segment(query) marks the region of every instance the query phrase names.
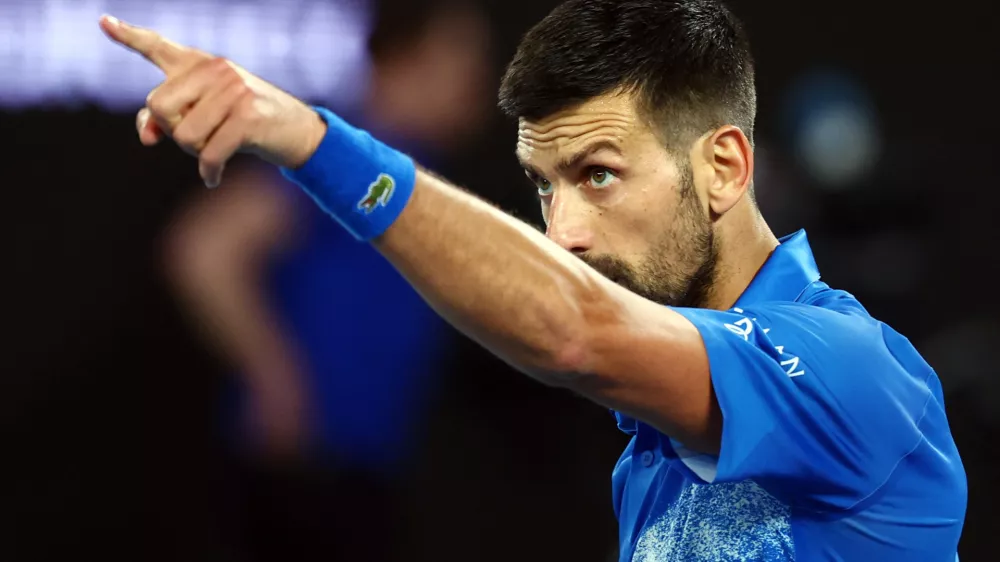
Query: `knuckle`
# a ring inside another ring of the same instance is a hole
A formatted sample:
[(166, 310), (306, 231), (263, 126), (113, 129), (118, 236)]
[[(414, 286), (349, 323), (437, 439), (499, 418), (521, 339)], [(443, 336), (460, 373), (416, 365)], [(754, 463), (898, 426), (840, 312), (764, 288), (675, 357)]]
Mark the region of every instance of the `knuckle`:
[(259, 114), (257, 97), (251, 88), (246, 87), (244, 91), (239, 98), (239, 102), (241, 110), (252, 116), (258, 116)]
[(189, 70), (189, 74), (197, 79), (209, 77), (214, 80), (224, 73), (224, 59), (217, 57), (208, 57), (196, 64)]
[(235, 77), (224, 77), (212, 88), (218, 98), (218, 103), (225, 105), (230, 110), (236, 106), (244, 92), (245, 88), (243, 81)]
[(162, 117), (169, 111), (169, 107), (165, 98), (160, 94), (153, 94), (147, 100), (147, 106), (153, 114)]
[(215, 57), (209, 61), (210, 68), (219, 78), (229, 80), (238, 77), (237, 73), (227, 58), (219, 57)]
[(245, 122), (253, 119), (253, 112), (252, 105), (246, 93), (244, 93), (237, 96), (233, 104), (232, 114), (241, 122)]
[(183, 122), (173, 133), (173, 137), (176, 142), (184, 146), (193, 147), (199, 143), (200, 139), (190, 126)]
[(250, 87), (241, 79), (238, 79), (233, 81), (229, 88), (230, 88), (233, 99), (240, 101), (252, 94)]

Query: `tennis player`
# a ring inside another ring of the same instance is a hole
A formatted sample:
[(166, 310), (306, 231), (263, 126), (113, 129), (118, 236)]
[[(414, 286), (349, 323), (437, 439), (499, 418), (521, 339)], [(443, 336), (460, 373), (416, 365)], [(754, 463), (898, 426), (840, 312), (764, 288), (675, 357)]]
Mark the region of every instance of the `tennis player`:
[[(112, 39), (145, 56), (167, 74), (138, 116), (139, 139), (151, 145), (167, 135), (199, 158), (200, 173), (209, 185), (218, 184), (226, 160), (237, 151), (249, 151), (278, 166), (357, 239), (373, 244), (444, 318), (522, 372), (545, 384), (567, 388), (615, 411), (621, 429), (633, 435), (613, 474), (613, 498), (620, 525), (620, 560), (913, 561), (954, 562), (968, 498), (965, 473), (950, 432), (938, 376), (904, 337), (869, 315), (853, 296), (822, 283), (804, 231), (777, 239), (758, 211), (753, 195), (754, 67), (742, 27), (728, 10), (711, 0), (572, 0), (560, 6), (526, 35), (506, 74), (500, 94), (502, 108), (519, 119), (517, 155), (540, 199), (546, 236), (440, 178), (325, 109), (310, 107), (228, 61), (171, 42), (155, 33), (105, 18), (101, 25)], [(389, 316), (371, 339), (389, 353), (397, 336)]]

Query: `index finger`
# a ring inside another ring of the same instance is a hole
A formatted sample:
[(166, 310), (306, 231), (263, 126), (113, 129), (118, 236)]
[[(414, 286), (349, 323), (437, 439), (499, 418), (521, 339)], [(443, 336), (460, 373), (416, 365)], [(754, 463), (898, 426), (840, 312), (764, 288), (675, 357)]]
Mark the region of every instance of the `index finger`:
[(176, 73), (189, 66), (192, 60), (197, 57), (197, 52), (173, 42), (163, 37), (157, 32), (127, 24), (111, 16), (103, 16), (100, 21), (101, 28), (113, 41), (143, 56), (158, 67), (169, 76)]

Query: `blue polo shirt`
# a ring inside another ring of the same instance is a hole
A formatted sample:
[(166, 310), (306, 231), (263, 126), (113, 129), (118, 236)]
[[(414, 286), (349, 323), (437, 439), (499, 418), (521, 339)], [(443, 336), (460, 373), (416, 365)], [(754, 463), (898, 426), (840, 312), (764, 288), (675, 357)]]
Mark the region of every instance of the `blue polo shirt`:
[(804, 232), (785, 237), (731, 311), (675, 309), (698, 327), (707, 349), (714, 389), (724, 417), (720, 456), (699, 455), (644, 423), (616, 414), (621, 429), (633, 436), (613, 473), (613, 499), (620, 526), (620, 561), (801, 561), (954, 562), (966, 510), (967, 486), (964, 469), (949, 429), (939, 379), (906, 338), (870, 316), (853, 296), (822, 283)]

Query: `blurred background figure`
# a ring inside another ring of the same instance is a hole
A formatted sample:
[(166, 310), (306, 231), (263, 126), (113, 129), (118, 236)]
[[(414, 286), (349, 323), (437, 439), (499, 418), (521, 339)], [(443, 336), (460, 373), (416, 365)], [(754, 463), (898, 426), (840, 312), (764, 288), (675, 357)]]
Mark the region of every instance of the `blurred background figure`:
[[(453, 347), (454, 334), (371, 246), (356, 241), (272, 168), (250, 163), (228, 171), (225, 183), (216, 190), (194, 189), (196, 196), (169, 229), (166, 241), (167, 270), (173, 286), (204, 336), (234, 365), (236, 377), (223, 413), (227, 439), (233, 447), (233, 508), (236, 536), (252, 560), (395, 560), (398, 554), (390, 550), (401, 541), (401, 478), (410, 467), (449, 347)], [(490, 27), (478, 7), (459, 0), (433, 0), (381, 5), (369, 43), (372, 60), (367, 93), (359, 113), (350, 119), (433, 168), (437, 162), (481, 131), (494, 94), (488, 86)]]

